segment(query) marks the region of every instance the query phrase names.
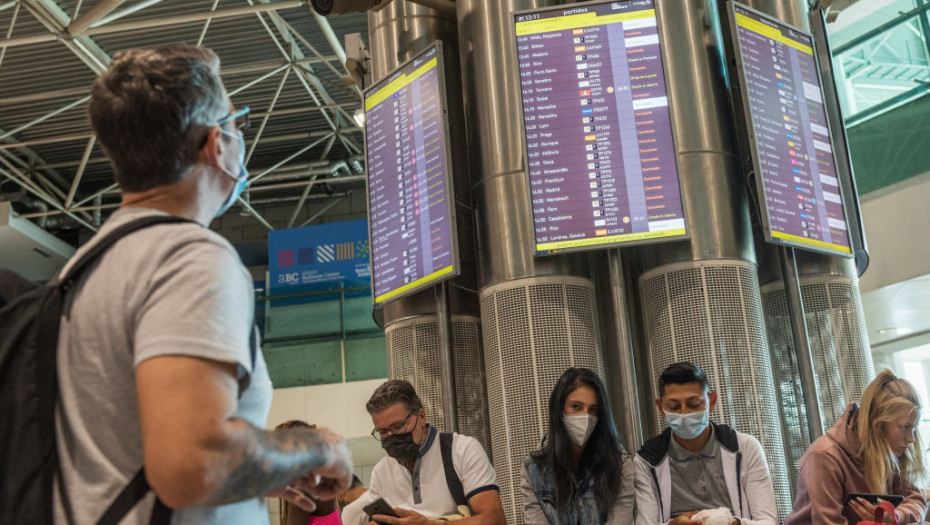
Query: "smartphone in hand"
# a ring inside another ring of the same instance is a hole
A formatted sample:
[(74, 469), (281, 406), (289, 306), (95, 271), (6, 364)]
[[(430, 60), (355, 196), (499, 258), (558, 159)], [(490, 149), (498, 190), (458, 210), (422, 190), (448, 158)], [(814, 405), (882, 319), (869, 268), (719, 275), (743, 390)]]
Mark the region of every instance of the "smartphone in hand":
[(372, 516), (377, 514), (390, 516), (394, 517), (398, 517), (394, 511), (392, 506), (387, 503), (383, 498), (379, 498), (363, 508), (364, 512), (368, 515), (370, 521), (372, 520)]

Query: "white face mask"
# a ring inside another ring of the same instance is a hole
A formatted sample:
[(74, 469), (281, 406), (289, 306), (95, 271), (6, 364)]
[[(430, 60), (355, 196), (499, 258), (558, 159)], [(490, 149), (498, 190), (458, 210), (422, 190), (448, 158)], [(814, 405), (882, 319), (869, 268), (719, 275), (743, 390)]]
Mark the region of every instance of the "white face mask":
[(584, 446), (596, 427), (598, 418), (590, 414), (576, 414), (572, 415), (563, 415), (563, 422), (569, 435), (574, 443), (579, 446)]

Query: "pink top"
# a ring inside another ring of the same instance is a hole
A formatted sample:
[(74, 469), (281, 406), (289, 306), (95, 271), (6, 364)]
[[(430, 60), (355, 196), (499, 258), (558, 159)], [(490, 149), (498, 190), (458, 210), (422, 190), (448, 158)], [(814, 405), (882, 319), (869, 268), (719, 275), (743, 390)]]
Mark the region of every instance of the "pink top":
[(341, 525), (341, 521), (340, 516), (338, 510), (334, 510), (333, 512), (327, 515), (323, 516), (310, 516), (307, 525)]

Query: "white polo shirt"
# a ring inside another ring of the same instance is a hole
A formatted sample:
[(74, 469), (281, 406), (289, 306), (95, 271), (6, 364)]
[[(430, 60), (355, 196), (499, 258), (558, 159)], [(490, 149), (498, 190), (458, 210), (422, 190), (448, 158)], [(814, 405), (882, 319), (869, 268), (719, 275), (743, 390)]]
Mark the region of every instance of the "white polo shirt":
[[(393, 506), (413, 510), (430, 518), (456, 513), (456, 506), (447, 484), (444, 472), (437, 429), (429, 425), (427, 440), (421, 445), (420, 456), (411, 472), (393, 458), (385, 457), (376, 464), (373, 470), (369, 490), (358, 499), (343, 509), (342, 519), (343, 525), (366, 525), (368, 520), (363, 508), (380, 497)], [(473, 437), (453, 433), (452, 457), (455, 470), (461, 480), (467, 501), (476, 494), (488, 490), (498, 491), (494, 469), (480, 443)]]

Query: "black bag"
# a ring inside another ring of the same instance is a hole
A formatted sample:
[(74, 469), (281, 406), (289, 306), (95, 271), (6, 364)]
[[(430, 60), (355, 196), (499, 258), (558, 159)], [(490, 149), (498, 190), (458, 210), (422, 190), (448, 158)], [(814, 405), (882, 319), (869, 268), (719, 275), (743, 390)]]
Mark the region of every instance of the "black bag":
[[(19, 524), (51, 524), (53, 520), (53, 480), (59, 467), (56, 447), (55, 412), (58, 389), (56, 368), (58, 336), (65, 298), (72, 284), (106, 251), (124, 236), (150, 226), (167, 223), (193, 222), (183, 218), (168, 216), (147, 216), (119, 227), (99, 241), (71, 267), (67, 273), (43, 286), (35, 286), (8, 270), (0, 270), (0, 523)], [(141, 470), (109, 507), (99, 522), (117, 524), (150, 489)], [(152, 522), (170, 518), (170, 510), (157, 503)]]

